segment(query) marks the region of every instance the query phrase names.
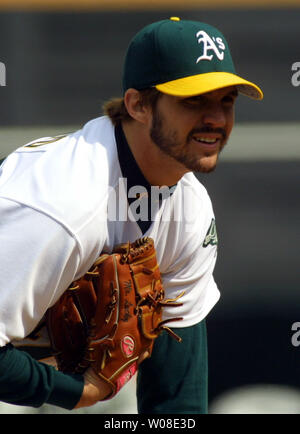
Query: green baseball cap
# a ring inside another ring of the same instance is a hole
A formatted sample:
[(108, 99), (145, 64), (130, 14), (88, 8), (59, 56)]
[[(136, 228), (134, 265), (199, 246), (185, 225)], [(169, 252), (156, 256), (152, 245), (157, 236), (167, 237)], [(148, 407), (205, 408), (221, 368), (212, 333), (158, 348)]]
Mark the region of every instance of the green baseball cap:
[(171, 18), (150, 24), (137, 33), (130, 43), (126, 55), (123, 74), (123, 88), (124, 92), (131, 87), (140, 90), (152, 87), (156, 87), (160, 92), (174, 96), (187, 97), (204, 93), (230, 86), (236, 86), (239, 92), (254, 99), (263, 99), (263, 93), (259, 87), (253, 83), (244, 79), (237, 75), (235, 69), (227, 42), (221, 32), (211, 25), (195, 21), (181, 20), (176, 16)]

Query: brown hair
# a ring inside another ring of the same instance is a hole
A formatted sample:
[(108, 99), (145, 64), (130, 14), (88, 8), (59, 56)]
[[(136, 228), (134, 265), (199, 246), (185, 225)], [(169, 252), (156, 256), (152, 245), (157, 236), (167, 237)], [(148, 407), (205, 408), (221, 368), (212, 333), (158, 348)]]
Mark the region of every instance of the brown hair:
[[(123, 121), (128, 121), (133, 119), (128, 112), (125, 105), (123, 98), (114, 98), (104, 103), (103, 108), (103, 113), (109, 117), (114, 125), (116, 125)], [(154, 88), (150, 88), (140, 91), (141, 97), (141, 101), (143, 105), (150, 105), (153, 111), (158, 100), (161, 95), (159, 91)]]

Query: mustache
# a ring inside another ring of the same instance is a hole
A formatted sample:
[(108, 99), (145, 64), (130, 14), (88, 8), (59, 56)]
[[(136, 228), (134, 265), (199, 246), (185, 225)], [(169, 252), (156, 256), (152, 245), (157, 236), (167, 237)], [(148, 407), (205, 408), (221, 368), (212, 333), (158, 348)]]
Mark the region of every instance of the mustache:
[(227, 135), (225, 129), (221, 128), (215, 128), (207, 126), (206, 127), (196, 128), (191, 131), (189, 135), (189, 139), (190, 138), (195, 134), (204, 133), (216, 133), (221, 135), (224, 141), (226, 139)]

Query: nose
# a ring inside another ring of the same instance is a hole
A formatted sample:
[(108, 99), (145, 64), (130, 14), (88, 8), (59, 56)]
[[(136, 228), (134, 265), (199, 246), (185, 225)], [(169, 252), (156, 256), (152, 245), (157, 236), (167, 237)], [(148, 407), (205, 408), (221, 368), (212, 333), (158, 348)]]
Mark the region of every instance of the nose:
[(206, 109), (202, 115), (202, 123), (205, 125), (213, 127), (225, 127), (226, 123), (226, 117), (225, 112), (221, 104), (210, 104), (206, 106)]

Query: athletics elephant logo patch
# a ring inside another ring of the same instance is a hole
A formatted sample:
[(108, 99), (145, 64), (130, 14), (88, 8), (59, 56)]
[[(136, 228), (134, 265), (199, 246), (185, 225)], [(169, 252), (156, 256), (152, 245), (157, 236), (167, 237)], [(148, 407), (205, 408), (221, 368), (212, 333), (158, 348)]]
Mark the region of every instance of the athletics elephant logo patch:
[(216, 226), (215, 219), (212, 219), (211, 223), (206, 235), (203, 243), (203, 247), (207, 247), (209, 245), (216, 245), (218, 244), (218, 240)]

